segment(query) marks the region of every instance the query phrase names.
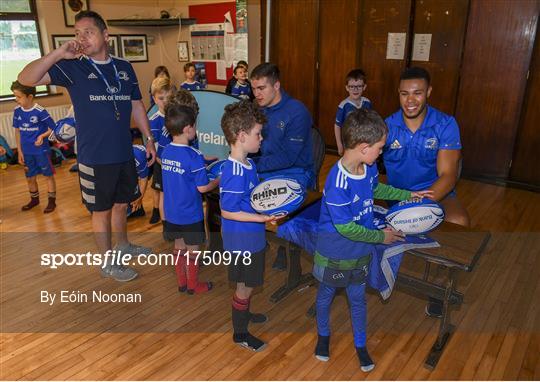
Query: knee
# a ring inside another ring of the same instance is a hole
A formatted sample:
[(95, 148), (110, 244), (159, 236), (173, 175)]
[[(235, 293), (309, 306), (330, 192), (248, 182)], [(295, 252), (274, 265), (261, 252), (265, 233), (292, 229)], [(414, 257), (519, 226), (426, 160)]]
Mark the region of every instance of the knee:
[(112, 208), (114, 212), (118, 212), (120, 213), (124, 212), (127, 213), (127, 208), (128, 204), (126, 203), (115, 203)]

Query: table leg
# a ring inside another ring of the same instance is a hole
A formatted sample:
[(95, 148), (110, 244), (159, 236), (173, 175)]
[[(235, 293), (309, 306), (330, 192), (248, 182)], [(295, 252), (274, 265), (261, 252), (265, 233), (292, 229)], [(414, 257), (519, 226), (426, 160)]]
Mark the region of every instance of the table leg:
[(438, 336), (427, 357), (425, 363), (425, 367), (431, 370), (433, 370), (437, 364), (444, 350), (446, 344), (450, 338), (455, 328), (450, 322), (450, 313), (449, 308), (451, 295), (454, 291), (455, 279), (455, 273), (453, 268), (449, 268), (448, 280), (445, 292), (443, 303), (442, 317), (440, 323)]
[(289, 257), (287, 277), (284, 285), (277, 289), (270, 297), (270, 301), (274, 303), (280, 301), (290, 293), (295, 290), (301, 285), (311, 283), (314, 279), (311, 273), (302, 274), (301, 261), (301, 248), (293, 243), (288, 243), (288, 247), (287, 250)]

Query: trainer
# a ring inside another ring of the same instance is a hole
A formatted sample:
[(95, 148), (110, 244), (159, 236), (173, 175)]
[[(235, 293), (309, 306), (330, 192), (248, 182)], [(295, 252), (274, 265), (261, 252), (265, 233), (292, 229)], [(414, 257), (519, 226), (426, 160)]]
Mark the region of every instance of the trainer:
[[(128, 204), (138, 198), (139, 194), (130, 131), (130, 118), (134, 119), (140, 131), (147, 139), (146, 149), (149, 166), (154, 162), (155, 149), (135, 72), (128, 61), (110, 56), (108, 52), (108, 30), (103, 18), (94, 11), (82, 11), (75, 16), (75, 39), (67, 42), (47, 55), (28, 64), (18, 76), (19, 82), (28, 86), (52, 84), (67, 88), (74, 106), (77, 123), (77, 139), (80, 185), (83, 202), (92, 214), (92, 225), (98, 248), (103, 253), (112, 248), (111, 232), (115, 232), (117, 244), (114, 249), (134, 255), (148, 253), (149, 249), (129, 243), (127, 237), (126, 212)], [(108, 264), (101, 271), (103, 277), (111, 277), (119, 281), (128, 281), (137, 277), (136, 270), (117, 264)]]
[(276, 176), (285, 176), (295, 179), (306, 188), (312, 188), (314, 180), (314, 171), (313, 152), (311, 134), (312, 119), (306, 107), (299, 101), (291, 97), (281, 89), (279, 68), (271, 63), (264, 63), (257, 66), (251, 73), (251, 84), (255, 100), (262, 109), (267, 118), (267, 122), (263, 127), (262, 134), (264, 138), (261, 145), (261, 156), (255, 159), (259, 176), (264, 179)]
[[(385, 120), (389, 131), (383, 151), (383, 157), (389, 184), (395, 187), (415, 191), (429, 189), (433, 191), (433, 199), (439, 202), (444, 208), (446, 221), (465, 226), (470, 226), (470, 220), (467, 212), (456, 196), (455, 187), (458, 179), (461, 159), (461, 145), (459, 128), (454, 117), (448, 115), (428, 105), (427, 101), (431, 93), (430, 76), (426, 69), (416, 67), (404, 69), (400, 77), (399, 91), (400, 109)], [(442, 301), (430, 297), (426, 310), (426, 314), (433, 317), (442, 317)]]

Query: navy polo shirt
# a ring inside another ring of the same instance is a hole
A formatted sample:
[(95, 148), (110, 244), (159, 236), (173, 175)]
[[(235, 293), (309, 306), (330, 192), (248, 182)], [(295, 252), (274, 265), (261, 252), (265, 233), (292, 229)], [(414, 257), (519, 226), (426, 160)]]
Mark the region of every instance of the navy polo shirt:
[(439, 150), (461, 150), (461, 145), (459, 128), (454, 117), (448, 115), (432, 107), (427, 106), (427, 114), (421, 126), (415, 133), (411, 132), (406, 125), (401, 110), (388, 117), (385, 121), (388, 127), (389, 131), (384, 149), (383, 159), (387, 171), (388, 183), (393, 186), (398, 188), (415, 191), (427, 189), (438, 179), (437, 166), (437, 157)]

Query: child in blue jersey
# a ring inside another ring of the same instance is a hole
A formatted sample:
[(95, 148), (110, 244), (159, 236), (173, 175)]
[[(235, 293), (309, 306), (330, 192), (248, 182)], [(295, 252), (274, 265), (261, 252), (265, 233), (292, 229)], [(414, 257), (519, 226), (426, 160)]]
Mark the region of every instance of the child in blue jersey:
[(203, 156), (201, 152), (189, 146), (189, 141), (193, 139), (196, 133), (195, 127), (196, 115), (193, 109), (187, 106), (175, 104), (167, 104), (165, 124), (172, 138), (172, 142), (164, 148), (161, 156), (164, 199), (164, 208), (165, 228), (168, 236), (175, 239), (176, 269), (179, 291), (186, 291), (190, 294), (208, 292), (212, 287), (212, 282), (198, 282), (198, 275), (199, 265), (196, 259), (200, 247), (205, 241), (205, 230), (202, 198), (201, 193), (210, 191), (218, 185), (220, 179), (215, 179), (209, 182), (206, 171)]
[(367, 87), (366, 80), (366, 76), (363, 70), (359, 69), (354, 69), (347, 74), (345, 82), (345, 88), (348, 92), (349, 96), (339, 104), (336, 114), (336, 118), (334, 127), (337, 147), (339, 155), (343, 155), (343, 147), (341, 133), (341, 128), (342, 128), (346, 118), (349, 113), (357, 109), (363, 108), (370, 109), (372, 108), (371, 102), (366, 98), (362, 96)]
[(315, 256), (313, 275), (320, 281), (316, 301), (318, 340), (315, 352), (316, 359), (327, 362), (329, 358), (330, 327), (329, 322), (331, 304), (337, 288), (345, 288), (349, 302), (355, 347), (362, 371), (366, 372), (374, 369), (374, 364), (369, 355), (366, 346), (366, 317), (365, 282), (371, 256), (377, 243), (389, 244), (396, 241), (403, 241), (403, 234), (390, 228), (378, 231), (373, 221), (373, 199), (400, 200), (431, 195), (430, 191), (411, 192), (395, 188), (378, 182), (378, 172), (375, 162), (386, 140), (387, 130), (383, 120), (374, 110), (359, 109), (350, 113), (345, 122), (342, 133), (344, 148), (344, 155), (332, 168), (328, 174), (323, 194)]
[[(232, 87), (234, 86), (237, 80), (235, 75), (233, 73), (233, 75), (229, 80), (226, 86), (225, 93), (227, 94), (231, 94)], [(242, 60), (241, 60), (239, 61), (238, 61), (235, 68), (238, 67), (243, 67), (245, 70), (247, 75), (248, 71), (248, 64), (246, 61)]]
[[(179, 89), (178, 91), (170, 94), (165, 103), (165, 109), (168, 105), (185, 106), (190, 107), (194, 112), (197, 119), (199, 111), (199, 106), (194, 96), (187, 90), (183, 89)], [(159, 162), (159, 177), (161, 190), (160, 193), (160, 205), (159, 203), (160, 214), (162, 218), (163, 232), (166, 232), (165, 226), (163, 206), (163, 191), (161, 181), (161, 156), (165, 147), (171, 143), (172, 139), (167, 128), (164, 125), (158, 140), (156, 162)], [(196, 137), (190, 140), (189, 145), (198, 150), (198, 142)]]
[(231, 155), (223, 165), (220, 186), (220, 204), (222, 216), (222, 228), (223, 246), (225, 250), (231, 252), (233, 259), (228, 269), (229, 281), (236, 282), (236, 290), (232, 300), (233, 342), (254, 351), (260, 351), (266, 346), (264, 342), (250, 334), (248, 330), (249, 322), (264, 322), (268, 319), (262, 314), (254, 314), (249, 311), (250, 299), (253, 288), (263, 284), (265, 263), (265, 222), (275, 222), (275, 216), (257, 214), (250, 204), (250, 195), (252, 190), (259, 182), (257, 170), (253, 161), (247, 158), (248, 154), (256, 152), (260, 149), (262, 124), (266, 122), (264, 115), (254, 103), (246, 100), (226, 106), (221, 122), (225, 137), (231, 148)]
[[(159, 109), (151, 115), (149, 115), (149, 120), (150, 128), (155, 144), (156, 151), (159, 151), (159, 142), (163, 129), (164, 131), (165, 111), (165, 106), (168, 98), (172, 91), (172, 87), (168, 77), (163, 76), (159, 76), (154, 79), (151, 86), (152, 98)], [(153, 166), (152, 178), (153, 200), (153, 210), (149, 223), (154, 224), (158, 223), (163, 215), (161, 198), (162, 190), (161, 165), (158, 159)]]
[[(171, 80), (169, 72), (166, 66), (165, 66), (159, 65), (161, 66), (157, 66), (154, 70), (154, 80), (161, 77), (162, 78), (168, 79), (170, 83), (170, 79)], [(150, 96), (150, 108), (152, 108), (155, 104), (155, 100), (153, 97), (152, 87), (151, 85), (149, 90)]]
[(234, 76), (236, 79), (236, 81), (231, 87), (229, 94), (236, 96), (242, 99), (247, 99), (251, 100), (254, 98), (252, 93), (251, 84), (247, 78), (248, 74), (247, 69), (243, 66), (236, 66), (234, 70)]
[(191, 62), (187, 62), (184, 66), (185, 81), (180, 85), (181, 88), (187, 90), (191, 91), (194, 90), (202, 90), (205, 88), (204, 85), (199, 82), (195, 80), (196, 69), (194, 64)]
[(133, 145), (133, 150), (134, 158), (138, 179), (138, 188), (135, 193), (136, 199), (128, 205), (127, 216), (129, 218), (144, 216), (145, 214), (144, 208), (142, 202), (147, 188), (149, 173), (149, 169), (146, 156), (147, 154), (146, 148), (142, 145)]
[(24, 86), (17, 81), (14, 81), (11, 86), (17, 105), (14, 111), (13, 120), (13, 126), (16, 130), (16, 135), (19, 163), (25, 167), (25, 173), (31, 198), (30, 202), (22, 207), (23, 212), (31, 209), (39, 204), (39, 194), (36, 176), (40, 174), (44, 175), (47, 179), (48, 193), (48, 203), (43, 213), (49, 213), (55, 210), (56, 206), (56, 186), (54, 176), (54, 169), (50, 157), (50, 149), (47, 137), (51, 134), (52, 130), (55, 126), (55, 123), (46, 110), (42, 107), (34, 102), (34, 97), (36, 93), (36, 88)]

